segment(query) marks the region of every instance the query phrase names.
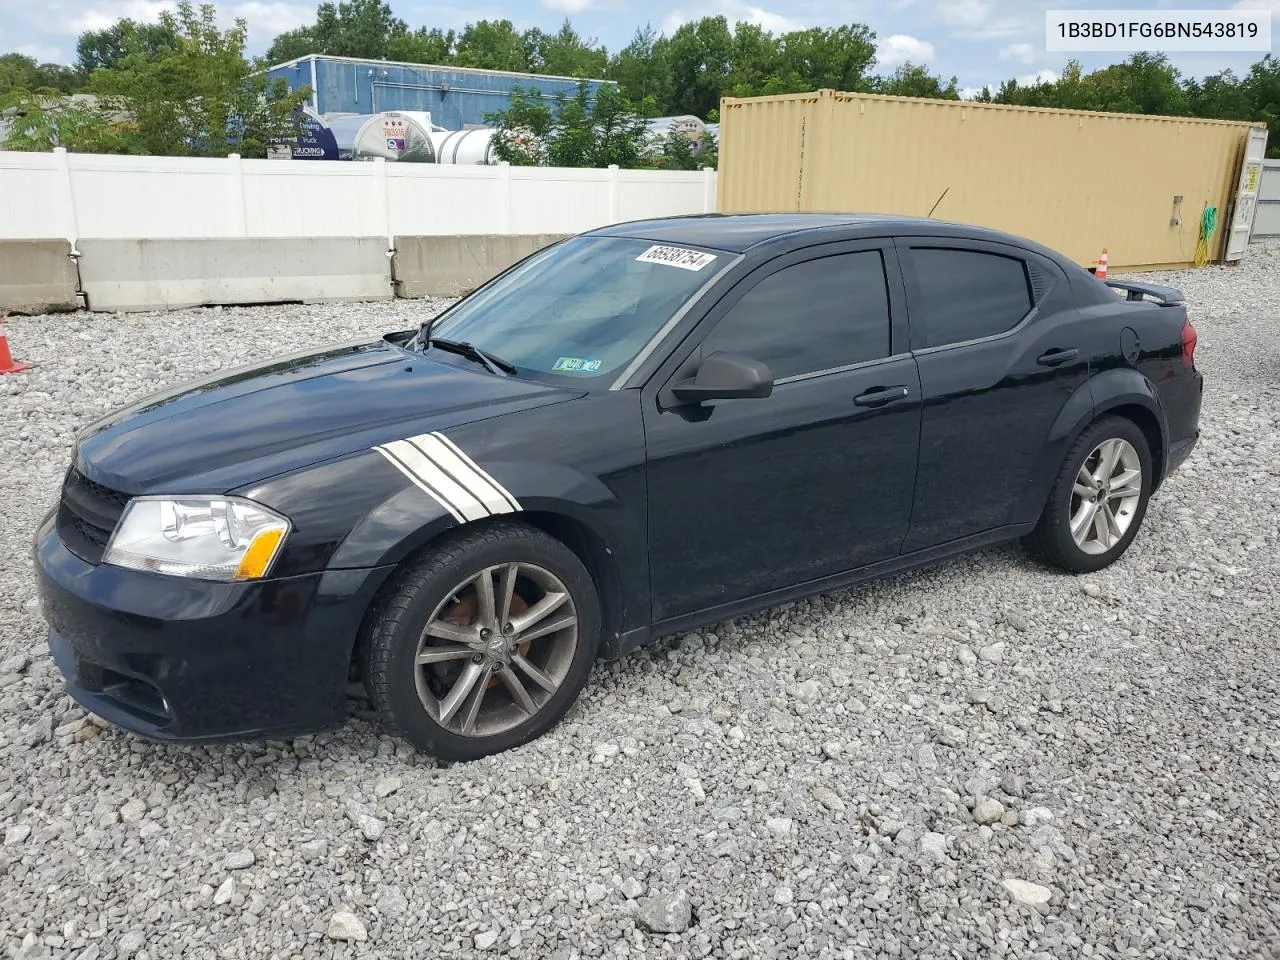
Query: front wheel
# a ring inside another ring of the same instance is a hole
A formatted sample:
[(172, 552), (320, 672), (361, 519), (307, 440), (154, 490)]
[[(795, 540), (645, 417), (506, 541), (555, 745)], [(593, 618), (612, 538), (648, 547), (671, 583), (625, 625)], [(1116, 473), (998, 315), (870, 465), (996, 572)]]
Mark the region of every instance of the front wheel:
[(424, 751), (448, 761), (472, 760), (518, 746), (544, 733), (566, 713), (585, 685), (599, 646), (600, 615), (598, 598), (590, 574), (572, 551), (549, 535), (520, 524), (502, 523), (465, 532), (400, 571), (379, 604), (361, 641), (362, 676), (368, 693), (387, 725)]
[(1038, 527), (1027, 540), (1032, 550), (1053, 564), (1071, 572), (1084, 573), (1100, 570), (1116, 561), (1125, 552), (1139, 530), (1147, 509), (1153, 475), (1150, 450), (1144, 433), (1131, 421), (1113, 416), (1095, 423), (1073, 444), (1056, 479)]

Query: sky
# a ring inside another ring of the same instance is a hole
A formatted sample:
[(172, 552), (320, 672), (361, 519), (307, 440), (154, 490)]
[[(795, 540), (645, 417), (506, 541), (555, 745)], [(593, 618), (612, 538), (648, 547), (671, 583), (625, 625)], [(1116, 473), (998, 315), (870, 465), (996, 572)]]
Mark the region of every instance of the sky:
[[(1045, 52), (1045, 10), (1070, 8), (1125, 9), (1257, 9), (1273, 11), (1273, 35), (1280, 38), (1280, 0), (1121, 0), (1108, 4), (1078, 0), (739, 0), (480, 0), (454, 7), (421, 0), (390, 0), (394, 13), (415, 28), (421, 25), (458, 29), (477, 19), (509, 18), (521, 29), (535, 26), (555, 30), (567, 15), (581, 34), (603, 43), (612, 51), (626, 45), (637, 27), (647, 23), (668, 34), (683, 22), (710, 15), (755, 22), (775, 32), (856, 22), (867, 24), (877, 35), (879, 72), (888, 72), (905, 60), (925, 64), (945, 77), (957, 76), (960, 87), (970, 93), (1013, 76), (1023, 81), (1056, 78), (1069, 54)], [(122, 17), (153, 21), (172, 0), (0, 0), (0, 52), (19, 51), (43, 61), (72, 62), (77, 34), (85, 30), (105, 27)], [(296, 0), (224, 0), (216, 5), (223, 19), (244, 18), (250, 29), (250, 53), (264, 53), (274, 34), (314, 21), (315, 4)], [(1171, 59), (1185, 76), (1202, 76), (1230, 67), (1240, 74), (1263, 54), (1222, 53), (1170, 54)], [(1125, 54), (1076, 54), (1087, 71), (1125, 58)]]

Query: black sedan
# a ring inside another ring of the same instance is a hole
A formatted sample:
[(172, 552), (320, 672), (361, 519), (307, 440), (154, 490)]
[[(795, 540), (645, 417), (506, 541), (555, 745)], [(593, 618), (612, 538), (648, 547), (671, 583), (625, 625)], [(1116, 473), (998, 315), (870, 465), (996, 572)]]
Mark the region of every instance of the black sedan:
[(348, 679), (357, 673), (389, 727), (440, 758), (472, 759), (526, 742), (550, 728), (579, 695), (598, 656), (619, 657), (656, 637), (1016, 537), (1066, 571), (1094, 571), (1119, 559), (1140, 529), (1149, 498), (1196, 444), (1203, 384), (1194, 364), (1196, 337), (1176, 289), (1101, 281), (1057, 253), (1009, 235), (936, 221), (883, 217), (778, 215), (690, 217), (631, 223), (589, 232), (535, 253), (422, 327), (369, 342), (301, 353), (154, 395), (83, 430), (58, 503), (37, 532), (35, 551), (52, 652), (74, 698), (102, 717), (153, 739), (222, 740), (304, 732), (342, 723)]

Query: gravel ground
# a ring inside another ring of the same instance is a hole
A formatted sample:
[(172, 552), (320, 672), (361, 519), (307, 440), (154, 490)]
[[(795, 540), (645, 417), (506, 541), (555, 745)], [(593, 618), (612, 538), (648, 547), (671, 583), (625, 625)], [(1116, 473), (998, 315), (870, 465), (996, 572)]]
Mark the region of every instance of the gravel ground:
[(14, 558), (0, 575), (0, 955), (7, 957), (531, 957), (1280, 957), (1280, 682), (1277, 678), (1280, 460), (1280, 247), (1255, 249), (1243, 266), (1166, 275), (1188, 294), (1208, 383), (1201, 447), (1153, 505), (1142, 534), (1121, 564), (1085, 580), (1045, 572), (1011, 546), (738, 620), (599, 668), (569, 720), (535, 745), (475, 764), (441, 768), (382, 734), (358, 701), (344, 730), (289, 742), (204, 748), (153, 746), (97, 724), (67, 698), (45, 649), (28, 556), (31, 531), (55, 496), (73, 430), (110, 407), (177, 380), (312, 341), (339, 340), (412, 325), (429, 308), (420, 303), (208, 310), (164, 316), (20, 318), (9, 323), (14, 352), (40, 368), (0, 382), (0, 543)]

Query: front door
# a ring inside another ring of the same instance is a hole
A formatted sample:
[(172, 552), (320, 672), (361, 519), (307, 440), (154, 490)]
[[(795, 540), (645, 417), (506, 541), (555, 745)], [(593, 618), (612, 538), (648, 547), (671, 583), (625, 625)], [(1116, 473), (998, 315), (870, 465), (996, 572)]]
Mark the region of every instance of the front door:
[[(916, 364), (907, 351), (902, 285), (892, 242), (830, 244), (780, 257), (744, 278), (708, 315), (645, 392), (650, 558), (655, 623), (708, 610), (896, 556), (908, 528), (915, 479), (921, 406)], [(717, 351), (735, 352), (767, 364), (775, 380), (768, 398), (713, 401), (696, 407), (661, 401), (664, 386), (691, 373), (690, 364)]]

